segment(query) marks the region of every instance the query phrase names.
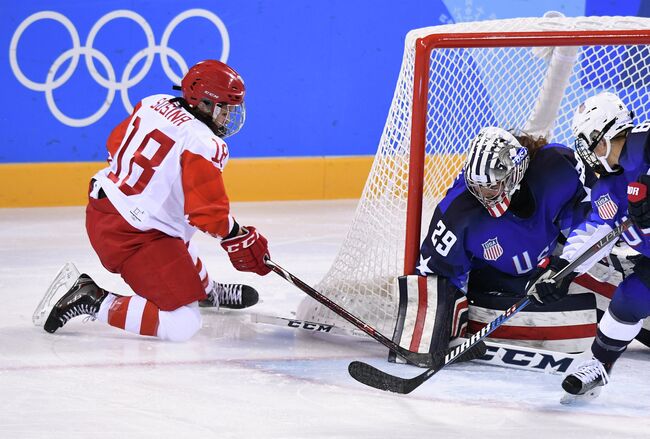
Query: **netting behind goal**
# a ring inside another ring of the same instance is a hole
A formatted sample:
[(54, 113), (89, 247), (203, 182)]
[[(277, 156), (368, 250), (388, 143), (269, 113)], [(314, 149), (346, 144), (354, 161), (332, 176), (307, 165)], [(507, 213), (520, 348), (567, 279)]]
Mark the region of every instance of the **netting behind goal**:
[[(650, 79), (650, 19), (633, 17), (582, 17), (578, 18), (530, 18), (455, 24), (414, 30), (407, 35), (400, 75), (378, 149), (352, 224), (331, 269), (316, 288), (324, 294), (386, 335), (392, 334), (397, 305), (391, 286), (396, 276), (414, 273), (419, 245), (435, 207), (461, 169), (469, 141), (482, 127), (491, 126), (520, 130), (571, 146), (573, 142), (570, 126), (573, 112), (584, 99), (602, 90), (614, 91), (635, 111), (637, 121), (649, 120), (648, 87)], [(298, 318), (344, 325), (342, 321), (321, 305), (308, 298), (299, 306)]]

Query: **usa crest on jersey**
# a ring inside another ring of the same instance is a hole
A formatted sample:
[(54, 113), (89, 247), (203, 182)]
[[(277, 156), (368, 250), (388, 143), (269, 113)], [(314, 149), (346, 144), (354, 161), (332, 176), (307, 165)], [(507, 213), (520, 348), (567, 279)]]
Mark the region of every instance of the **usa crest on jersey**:
[(497, 238), (495, 237), (481, 244), (483, 248), (483, 256), (485, 260), (495, 261), (503, 255), (503, 249), (499, 243)]
[(617, 205), (611, 198), (609, 194), (604, 194), (598, 198), (595, 202), (599, 215), (602, 219), (606, 220), (610, 220), (614, 218), (618, 209)]

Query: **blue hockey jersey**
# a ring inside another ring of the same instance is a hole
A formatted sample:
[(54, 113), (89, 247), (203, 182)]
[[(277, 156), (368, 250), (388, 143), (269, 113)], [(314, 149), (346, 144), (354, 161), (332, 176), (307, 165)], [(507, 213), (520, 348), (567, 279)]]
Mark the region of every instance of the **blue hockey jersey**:
[(470, 271), (489, 271), (490, 277), (516, 278), (517, 288), (522, 288), (538, 261), (552, 253), (562, 232), (567, 233), (584, 220), (589, 208), (588, 199), (589, 191), (588, 187), (594, 183), (593, 173), (586, 172), (582, 162), (576, 159), (572, 150), (560, 144), (548, 144), (535, 154), (521, 183), (521, 191), (527, 190), (533, 201), (529, 214), (517, 216), (513, 212), (514, 196), (509, 210), (502, 217), (494, 218), (466, 187), (462, 173), (456, 180), (436, 209), (421, 248), (420, 263), (417, 270), (420, 275), (432, 273), (447, 277), (460, 289), (466, 293)]
[[(584, 250), (604, 236), (626, 219), (628, 212), (627, 189), (628, 183), (636, 181), (640, 175), (648, 173), (650, 166), (650, 132), (650, 122), (636, 126), (628, 135), (619, 158), (619, 164), (623, 171), (617, 174), (604, 176), (597, 181), (592, 190), (592, 211), (587, 220), (572, 231), (563, 252), (562, 257), (570, 261), (584, 252)], [(636, 226), (632, 226), (622, 235), (625, 240), (632, 248), (646, 256), (650, 256), (650, 230), (639, 230)], [(597, 261), (609, 253), (614, 244), (613, 242), (580, 266), (576, 271), (583, 272), (587, 270)]]

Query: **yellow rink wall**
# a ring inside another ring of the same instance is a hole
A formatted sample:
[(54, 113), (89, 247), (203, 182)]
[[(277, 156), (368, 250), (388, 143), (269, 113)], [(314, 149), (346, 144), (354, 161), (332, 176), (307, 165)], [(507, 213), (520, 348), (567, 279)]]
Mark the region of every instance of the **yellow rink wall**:
[[(273, 158), (255, 159), (230, 159), (223, 175), (231, 201), (307, 200), (356, 198), (360, 196), (372, 163), (373, 156), (352, 156), (344, 157)], [(106, 166), (106, 162), (71, 162), (67, 163), (25, 163), (0, 165), (0, 207), (72, 206), (86, 204), (89, 179), (99, 170)]]

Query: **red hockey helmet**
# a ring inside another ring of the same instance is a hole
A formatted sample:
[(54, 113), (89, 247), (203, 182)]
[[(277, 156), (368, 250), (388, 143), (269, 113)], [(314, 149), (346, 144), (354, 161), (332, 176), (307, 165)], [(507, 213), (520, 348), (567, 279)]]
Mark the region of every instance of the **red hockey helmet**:
[(183, 97), (190, 106), (209, 115), (217, 130), (216, 134), (222, 137), (227, 137), (234, 134), (240, 130), (245, 120), (245, 111), (244, 102), (245, 88), (243, 80), (237, 72), (226, 64), (216, 60), (205, 60), (191, 67), (182, 79), (181, 86)]

